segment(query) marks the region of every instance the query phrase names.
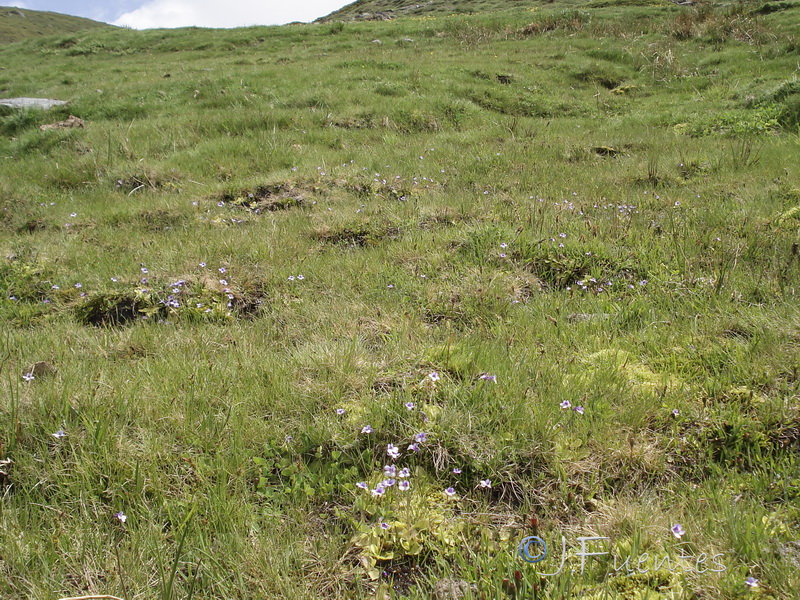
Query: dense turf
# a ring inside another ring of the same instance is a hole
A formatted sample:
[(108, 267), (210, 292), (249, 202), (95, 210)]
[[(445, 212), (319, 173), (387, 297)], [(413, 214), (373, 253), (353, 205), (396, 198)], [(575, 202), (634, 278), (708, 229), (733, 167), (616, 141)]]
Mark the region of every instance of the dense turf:
[[(799, 443), (800, 237), (798, 11), (796, 3), (638, 7), (611, 1), (465, 16), (231, 30), (98, 31), (1, 47), (3, 95), (70, 99), (67, 109), (0, 116), (0, 305), (3, 388), (0, 410), (0, 597), (48, 599), (92, 593), (134, 598), (427, 597), (451, 585), (476, 598), (791, 598), (800, 585)], [(521, 539), (537, 533), (550, 545), (548, 558), (533, 566), (516, 555)], [(609, 553), (580, 562), (578, 537), (603, 536), (587, 549)], [(39, 130), (71, 114), (86, 120), (86, 128)], [(539, 577), (559, 568), (563, 535), (569, 556), (559, 576)]]

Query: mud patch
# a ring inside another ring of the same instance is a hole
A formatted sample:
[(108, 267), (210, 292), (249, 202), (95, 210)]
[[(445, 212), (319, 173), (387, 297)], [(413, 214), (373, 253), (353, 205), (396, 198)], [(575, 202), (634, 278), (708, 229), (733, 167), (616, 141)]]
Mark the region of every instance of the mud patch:
[(38, 128), (42, 131), (47, 131), (59, 129), (78, 128), (83, 128), (87, 125), (85, 121), (71, 114), (66, 120), (48, 124), (43, 124)]
[(122, 292), (104, 293), (94, 295), (78, 306), (75, 311), (76, 317), (82, 324), (96, 326), (117, 326), (129, 323), (141, 316), (142, 305), (133, 294)]
[(29, 219), (17, 228), (17, 233), (27, 233), (32, 234), (38, 231), (43, 231), (48, 229), (49, 227), (48, 223), (44, 219), (39, 218)]
[(400, 227), (384, 223), (377, 224), (369, 223), (361, 223), (359, 224), (347, 225), (333, 228), (325, 226), (317, 228), (312, 235), (314, 239), (330, 245), (352, 248), (360, 248), (376, 246), (383, 241), (397, 239), (401, 234)]
[(235, 207), (244, 209), (255, 214), (260, 214), (264, 212), (272, 212), (300, 207), (305, 203), (305, 193), (299, 189), (287, 183), (261, 186), (255, 189), (247, 189), (232, 193), (226, 193), (218, 197), (220, 202)]
[(136, 217), (136, 221), (142, 228), (153, 232), (169, 230), (182, 226), (186, 223), (187, 219), (186, 215), (168, 210), (164, 209), (159, 209), (155, 210), (146, 210), (139, 213)]

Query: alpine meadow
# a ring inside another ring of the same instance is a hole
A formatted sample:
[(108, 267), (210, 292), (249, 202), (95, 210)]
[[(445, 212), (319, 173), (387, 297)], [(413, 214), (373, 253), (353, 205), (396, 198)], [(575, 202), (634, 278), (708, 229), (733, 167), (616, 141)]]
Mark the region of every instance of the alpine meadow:
[(800, 0), (673, 3), (666, 0), (431, 0), (361, 0), (316, 23), (232, 29), (129, 30), (107, 26), (0, 43), (0, 98), (52, 98), (68, 102), (46, 110), (0, 107), (0, 599), (119, 598), (125, 600), (375, 599), (500, 600), (797, 599), (800, 573)]

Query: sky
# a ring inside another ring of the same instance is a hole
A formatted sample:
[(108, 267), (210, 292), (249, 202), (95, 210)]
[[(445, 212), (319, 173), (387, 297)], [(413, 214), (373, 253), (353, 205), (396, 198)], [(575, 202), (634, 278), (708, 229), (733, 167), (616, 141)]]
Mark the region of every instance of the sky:
[(254, 25), (280, 25), (295, 21), (308, 22), (333, 12), (354, 0), (0, 0), (1, 4), (36, 10), (49, 11), (84, 17), (99, 21), (137, 29), (182, 27), (189, 26), (225, 28)]

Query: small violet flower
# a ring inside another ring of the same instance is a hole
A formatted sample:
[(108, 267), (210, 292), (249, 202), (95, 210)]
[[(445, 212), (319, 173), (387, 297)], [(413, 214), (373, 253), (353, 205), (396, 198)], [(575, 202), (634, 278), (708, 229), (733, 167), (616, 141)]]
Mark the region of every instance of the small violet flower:
[(363, 490), (369, 489), (367, 483), (362, 481), (363, 482), (360, 482), (356, 483), (356, 487)]
[(405, 403), (405, 408), (410, 411), (413, 410), (415, 406), (414, 403), (409, 401), (410, 402)]
[(745, 585), (752, 588), (758, 587), (758, 584), (759, 580), (751, 576), (747, 577), (745, 581)]
[(373, 432), (373, 430), (370, 425), (367, 425), (362, 428), (361, 433), (365, 434), (369, 434)]
[(456, 467), (454, 468), (453, 468), (452, 472), (457, 475), (462, 473), (462, 471), (460, 468)]
[(584, 407), (579, 405), (574, 408), (574, 411), (581, 415), (585, 414), (584, 413)]
[(679, 539), (683, 536), (686, 532), (681, 524), (677, 523), (671, 527), (671, 531), (674, 536)]
[(114, 514), (113, 517), (114, 518), (118, 520), (120, 524), (125, 524), (126, 520), (127, 522), (127, 517), (123, 511), (119, 511), (119, 512)]
[(391, 458), (396, 459), (399, 457), (400, 453), (399, 449), (394, 445), (392, 444), (388, 444), (387, 449), (387, 453)]
[(559, 404), (562, 409), (567, 409), (571, 408), (571, 404), (569, 400), (565, 400)]
[(445, 494), (450, 497), (454, 496), (456, 493), (455, 489), (452, 487), (448, 487), (448, 488), (444, 490)]
[(491, 481), (490, 479), (486, 479), (484, 480), (480, 480), (480, 487), (483, 488), (491, 488)]
[(51, 435), (56, 439), (60, 439), (66, 436), (66, 434), (63, 429), (59, 429), (59, 430)]
[(410, 488), (410, 482), (406, 480), (403, 480), (405, 481), (401, 481), (398, 485), (398, 488), (402, 491), (408, 491)]

